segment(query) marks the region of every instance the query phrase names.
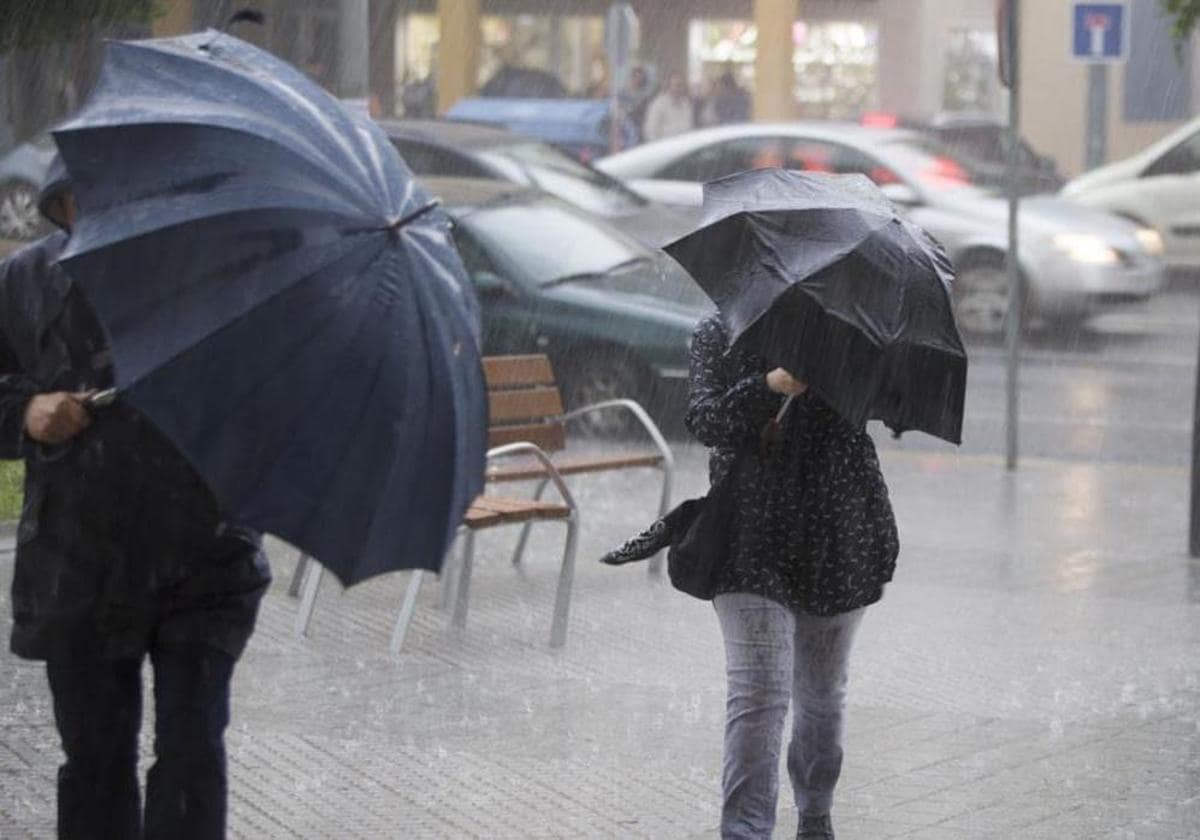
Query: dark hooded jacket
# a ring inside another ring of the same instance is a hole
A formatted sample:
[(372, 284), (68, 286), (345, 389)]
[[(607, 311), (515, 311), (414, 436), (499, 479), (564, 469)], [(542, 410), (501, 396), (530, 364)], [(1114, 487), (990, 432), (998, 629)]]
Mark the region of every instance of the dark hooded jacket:
[(187, 462), (149, 422), (120, 402), (96, 411), (91, 427), (63, 447), (44, 447), (24, 435), (24, 412), (35, 393), (110, 388), (114, 376), (104, 334), (89, 305), (57, 263), (68, 234), (57, 232), (0, 261), (0, 459), (24, 459), (26, 467), (24, 506), (18, 530), (12, 594), (13, 622), (11, 649), (19, 656), (36, 659), (141, 657), (153, 642), (199, 642), (239, 656), (249, 637), (269, 575), (256, 533), (224, 525), (214, 497)]

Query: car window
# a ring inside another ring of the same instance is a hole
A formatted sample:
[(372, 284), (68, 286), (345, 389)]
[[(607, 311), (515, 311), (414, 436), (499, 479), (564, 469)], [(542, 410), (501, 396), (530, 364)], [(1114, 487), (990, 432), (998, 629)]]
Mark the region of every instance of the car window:
[(1197, 132), (1172, 148), (1152, 164), (1143, 175), (1147, 177), (1166, 175), (1180, 175), (1193, 174), (1200, 171), (1200, 132)]
[(849, 147), (824, 141), (789, 137), (751, 137), (732, 140), (706, 147), (668, 167), (659, 177), (672, 180), (708, 181), (746, 170), (776, 167), (802, 171), (847, 174), (854, 173), (866, 175), (879, 184), (893, 183), (900, 180), (890, 169), (866, 155)]
[(392, 138), (393, 143), (414, 174), (429, 177), (457, 177), (499, 180), (497, 176), (465, 155), (452, 150), (414, 140), (399, 138)]
[(745, 170), (784, 165), (789, 139), (777, 137), (743, 137), (721, 142), (699, 149), (667, 166), (655, 176), (660, 179), (699, 182), (711, 181)]
[(792, 141), (785, 164), (787, 168), (802, 171), (865, 175), (877, 184), (882, 185), (899, 182), (900, 178), (888, 167), (864, 153), (845, 145), (819, 140), (800, 139)]
[(604, 273), (617, 266), (651, 256), (648, 249), (605, 224), (559, 201), (549, 198), (539, 201), (501, 204), (481, 208), (461, 218), (458, 223), (467, 229), (498, 263), (509, 269), (508, 275), (527, 285), (545, 285), (564, 278)]
[(533, 185), (589, 212), (604, 216), (616, 216), (632, 214), (647, 204), (647, 200), (611, 176), (578, 162), (554, 148), (542, 143), (531, 142), (511, 144), (482, 153), (483, 157), (491, 162), (495, 168), (505, 172), (509, 180)]
[(968, 159), (958, 156), (948, 147), (932, 139), (921, 137), (901, 137), (884, 143), (884, 156), (898, 176), (931, 192), (940, 192), (971, 187), (980, 181), (974, 166)]

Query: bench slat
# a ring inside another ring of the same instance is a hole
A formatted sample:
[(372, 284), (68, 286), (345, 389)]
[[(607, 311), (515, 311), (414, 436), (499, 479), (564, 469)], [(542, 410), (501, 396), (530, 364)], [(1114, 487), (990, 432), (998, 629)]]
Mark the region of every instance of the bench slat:
[(484, 357), (483, 362), (486, 379), (489, 389), (499, 389), (539, 385), (550, 386), (555, 384), (553, 369), (547, 355), (524, 355)]
[(501, 524), (519, 523), (534, 520), (553, 520), (568, 519), (571, 510), (563, 504), (536, 500), (484, 495), (474, 499), (464, 518), (464, 524), (471, 529), (479, 529)]
[(561, 451), (566, 445), (566, 433), (564, 424), (559, 422), (538, 423), (495, 426), (489, 427), (489, 448), (517, 442), (531, 442), (547, 452)]
[(491, 424), (501, 424), (515, 421), (538, 420), (549, 417), (555, 417), (563, 413), (562, 401), (557, 388), (540, 386), (532, 388), (508, 391), (494, 391), (489, 393), (489, 420)]
[[(606, 456), (577, 456), (557, 457), (553, 459), (556, 468), (564, 476), (596, 473), (624, 469), (656, 467), (661, 465), (663, 458), (659, 452), (629, 452)], [(541, 464), (532, 460), (518, 460), (512, 463), (489, 466), (486, 476), (489, 481), (500, 482), (529, 480), (543, 477), (546, 473)]]

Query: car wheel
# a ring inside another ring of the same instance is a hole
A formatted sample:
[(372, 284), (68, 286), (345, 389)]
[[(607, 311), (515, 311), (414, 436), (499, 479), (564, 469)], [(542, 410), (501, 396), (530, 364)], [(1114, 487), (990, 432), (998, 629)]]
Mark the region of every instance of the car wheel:
[(954, 285), (955, 316), (960, 329), (969, 334), (993, 336), (1003, 333), (1007, 319), (1009, 280), (1004, 258), (994, 258), (969, 264), (959, 272)]
[(34, 185), (21, 181), (10, 181), (0, 186), (0, 239), (24, 241), (32, 240), (44, 232), (44, 226), (37, 207), (39, 190)]
[[(615, 399), (631, 399), (642, 401), (646, 395), (646, 378), (633, 360), (612, 355), (593, 355), (585, 348), (579, 352), (579, 360), (567, 365), (563, 391), (568, 410)], [(638, 424), (627, 411), (610, 410), (588, 415), (577, 421), (577, 427), (586, 434), (599, 437), (620, 436), (631, 432)]]

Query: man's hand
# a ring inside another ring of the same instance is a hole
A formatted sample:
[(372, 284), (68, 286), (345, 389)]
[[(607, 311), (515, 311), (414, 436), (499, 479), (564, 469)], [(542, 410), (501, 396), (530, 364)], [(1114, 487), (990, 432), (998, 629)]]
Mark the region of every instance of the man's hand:
[(58, 445), (73, 439), (90, 425), (91, 419), (84, 402), (91, 393), (54, 392), (35, 396), (29, 403), (24, 416), (25, 430), (28, 437), (37, 442), (48, 445)]
[(769, 372), (766, 377), (767, 385), (770, 390), (776, 393), (787, 396), (801, 396), (808, 388), (807, 383), (795, 379), (789, 372), (782, 368), (778, 368)]

